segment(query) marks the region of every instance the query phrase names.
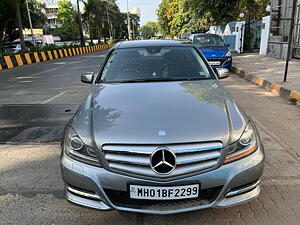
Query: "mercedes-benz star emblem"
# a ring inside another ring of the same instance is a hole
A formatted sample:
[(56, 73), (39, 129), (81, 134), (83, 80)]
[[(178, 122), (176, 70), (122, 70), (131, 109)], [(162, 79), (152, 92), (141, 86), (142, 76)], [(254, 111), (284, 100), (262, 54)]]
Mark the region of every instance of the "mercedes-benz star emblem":
[(159, 132), (158, 130), (158, 135), (162, 137), (166, 136), (166, 131), (162, 130), (161, 130)]
[(171, 151), (167, 149), (163, 148), (160, 148), (153, 152), (150, 159), (150, 164), (153, 171), (159, 174), (165, 175), (169, 174), (175, 169), (176, 165), (176, 158), (175, 154)]

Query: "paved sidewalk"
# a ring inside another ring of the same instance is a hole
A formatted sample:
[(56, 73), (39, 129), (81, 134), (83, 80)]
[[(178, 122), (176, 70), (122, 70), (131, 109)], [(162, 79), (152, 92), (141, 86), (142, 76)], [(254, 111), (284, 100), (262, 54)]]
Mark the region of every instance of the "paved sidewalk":
[[(257, 53), (245, 53), (247, 54), (235, 55), (233, 57), (233, 66), (238, 69), (238, 74), (240, 74), (239, 71), (245, 71), (246, 77), (250, 75), (249, 79), (253, 81), (253, 77), (259, 78), (263, 78), (270, 85), (274, 83), (281, 85), (284, 89), (294, 91), (300, 93), (300, 60), (296, 60), (294, 59), (290, 61), (288, 74), (287, 81), (283, 83), (283, 79), (285, 66), (285, 60), (275, 58), (271, 57), (261, 56)], [(260, 86), (262, 86), (267, 89), (264, 85), (257, 81), (256, 83)], [(260, 81), (263, 83), (263, 80)]]

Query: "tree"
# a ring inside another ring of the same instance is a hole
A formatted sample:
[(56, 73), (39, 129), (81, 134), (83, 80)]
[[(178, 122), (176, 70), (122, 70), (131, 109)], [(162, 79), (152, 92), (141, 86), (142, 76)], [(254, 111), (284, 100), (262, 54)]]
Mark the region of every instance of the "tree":
[(159, 31), (158, 25), (157, 22), (154, 22), (148, 21), (145, 25), (140, 28), (140, 31), (144, 37), (152, 37), (156, 35)]
[(270, 1), (268, 0), (240, 0), (239, 5), (239, 10), (245, 14), (246, 25), (245, 23), (245, 38), (244, 49), (248, 50), (250, 48), (250, 44), (252, 37), (250, 26), (251, 20), (256, 19), (260, 19), (267, 14), (266, 10), (265, 10), (268, 4), (270, 4)]
[(210, 21), (211, 25), (223, 24), (237, 19), (240, 13), (238, 9), (238, 3), (242, 0), (232, 0), (228, 1), (220, 0), (190, 0), (189, 2), (189, 6), (191, 10), (192, 13), (194, 13), (200, 18), (209, 14), (210, 18)]
[(136, 36), (137, 37), (139, 35), (139, 31), (138, 33), (140, 25), (139, 22), (140, 24), (140, 17), (138, 15), (134, 14), (129, 14), (131, 24), (131, 28), (133, 31), (133, 36), (134, 40)]
[(197, 32), (206, 32), (210, 26), (225, 24), (229, 22), (239, 20), (239, 14), (243, 11), (246, 15), (247, 22), (253, 19), (259, 19), (266, 14), (265, 7), (269, 4), (270, 0), (232, 0), (228, 1), (220, 0), (162, 0), (162, 1), (157, 12), (160, 30), (163, 35), (178, 36), (186, 32), (196, 33)]
[(61, 26), (53, 30), (54, 34), (60, 36), (62, 40), (66, 41), (70, 41), (79, 40), (80, 33), (78, 23), (77, 17), (77, 13), (72, 6), (71, 1), (69, 0), (59, 0), (58, 3), (58, 20), (61, 25)]
[[(90, 40), (98, 39), (99, 44), (102, 38), (106, 41), (108, 37), (111, 38), (123, 39), (128, 34), (127, 30), (127, 26), (125, 23), (127, 17), (127, 13), (121, 13), (119, 8), (115, 0), (88, 0), (84, 2), (84, 12), (82, 15), (84, 23), (90, 35)], [(130, 16), (132, 25), (135, 29), (135, 33), (139, 27), (139, 16), (130, 14)]]
[(3, 39), (5, 30), (10, 26), (10, 24), (14, 23), (16, 28), (15, 19), (14, 21), (15, 15), (15, 13), (12, 0), (8, 0), (10, 1), (0, 1), (0, 38), (0, 42), (1, 40), (0, 47)]
[(20, 7), (19, 0), (15, 0), (14, 3), (15, 10), (16, 22), (18, 28), (20, 41), (22, 50), (22, 52), (26, 52), (27, 50), (24, 39), (23, 31), (22, 18), (21, 20)]
[[(47, 19), (46, 15), (42, 12), (45, 8), (45, 4), (37, 1), (35, 0), (27, 0), (31, 17), (33, 28), (43, 28), (47, 20)], [(22, 18), (25, 27), (29, 27), (29, 24), (28, 17), (25, 10), (24, 9), (24, 5), (22, 8)], [(25, 1), (20, 1), (23, 2)]]
[[(3, 1), (0, 1), (0, 47), (2, 44), (3, 39), (11, 41), (17, 39), (19, 36), (19, 32), (17, 24), (16, 15), (15, 0), (7, 0)], [(32, 21), (34, 28), (40, 28), (44, 25), (46, 20), (46, 16), (40, 11), (45, 5), (40, 3), (35, 0), (28, 0), (28, 3)], [(23, 27), (29, 27), (29, 23), (28, 18), (25, 2), (25, 0), (18, 0), (20, 16), (22, 23)]]
[(167, 15), (167, 12), (169, 8), (169, 0), (162, 0), (161, 4), (159, 5), (157, 13), (158, 19), (158, 23), (160, 32), (164, 35), (170, 35), (171, 31), (170, 33), (171, 28), (170, 27), (170, 23), (172, 19), (168, 13)]
[(190, 15), (189, 12), (189, 2), (184, 0), (163, 0), (161, 4), (159, 6), (157, 14), (158, 16), (158, 22), (160, 30), (160, 31), (163, 35), (178, 36), (182, 35), (183, 34), (188, 31), (188, 24)]
[(98, 43), (100, 43), (102, 34), (106, 32), (102, 31), (104, 30), (104, 3), (102, 0), (87, 0), (87, 2), (84, 2), (85, 8), (83, 15), (83, 20), (86, 25), (87, 28), (90, 35), (90, 40), (98, 39)]

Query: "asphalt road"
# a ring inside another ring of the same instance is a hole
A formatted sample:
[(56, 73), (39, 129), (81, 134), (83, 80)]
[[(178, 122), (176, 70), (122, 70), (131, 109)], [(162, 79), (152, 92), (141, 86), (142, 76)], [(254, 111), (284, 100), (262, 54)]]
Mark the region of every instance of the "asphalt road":
[(103, 52), (77, 56), (35, 64), (29, 66), (19, 67), (13, 69), (1, 71), (0, 76), (0, 143), (45, 142), (59, 142), (61, 139), (63, 127), (77, 109), (89, 88), (89, 84), (84, 84), (80, 82), (80, 75), (84, 72), (97, 72), (105, 58), (107, 51)]
[[(226, 209), (209, 209), (181, 214), (164, 216), (129, 213), (119, 213), (115, 211), (105, 212), (79, 207), (68, 202), (64, 199), (62, 182), (59, 165), (60, 146), (49, 138), (49, 134), (44, 129), (44, 135), (38, 135), (41, 131), (41, 124), (46, 123), (45, 129), (59, 129), (76, 109), (88, 86), (79, 83), (79, 74), (84, 71), (96, 71), (104, 56), (98, 53), (91, 55), (79, 56), (58, 61), (49, 62), (0, 72), (0, 110), (0, 129), (26, 125), (23, 131), (11, 132), (11, 139), (14, 144), (0, 144), (0, 224), (100, 224), (107, 225), (128, 224), (132, 225), (197, 224), (270, 224), (274, 225), (289, 224), (300, 224), (300, 122), (300, 110), (299, 106), (290, 105), (283, 99), (261, 89), (234, 75), (222, 81), (239, 103), (253, 119), (256, 123), (262, 137), (266, 152), (266, 162), (264, 174), (262, 181), (262, 192), (258, 199), (250, 203)], [(39, 121), (35, 121), (31, 118), (39, 115), (39, 107), (44, 105), (45, 116)], [(36, 130), (36, 139), (29, 137), (33, 134), (32, 127)], [(37, 78), (17, 78), (31, 76), (38, 73)], [(52, 98), (66, 89), (67, 93), (62, 94), (55, 98)], [(2, 107), (15, 107), (12, 112)], [(60, 122), (57, 116), (58, 111), (62, 113)], [(52, 115), (47, 123), (45, 121), (48, 115)], [(71, 111), (63, 111), (72, 106)], [(19, 82), (23, 79), (30, 82)], [(42, 103), (50, 99), (46, 105)], [(52, 136), (56, 136), (54, 130)]]

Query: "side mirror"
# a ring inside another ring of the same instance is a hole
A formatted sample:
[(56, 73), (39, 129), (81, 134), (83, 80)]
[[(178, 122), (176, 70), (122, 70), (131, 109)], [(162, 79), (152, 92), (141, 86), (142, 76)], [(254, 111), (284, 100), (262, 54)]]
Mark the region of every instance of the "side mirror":
[(228, 44), (225, 44), (226, 47), (230, 47), (232, 45)]
[(219, 79), (223, 79), (229, 77), (229, 70), (226, 68), (217, 68), (216, 71), (219, 78)]
[(86, 83), (92, 84), (94, 79), (94, 72), (87, 72), (82, 74), (81, 75), (81, 82)]

